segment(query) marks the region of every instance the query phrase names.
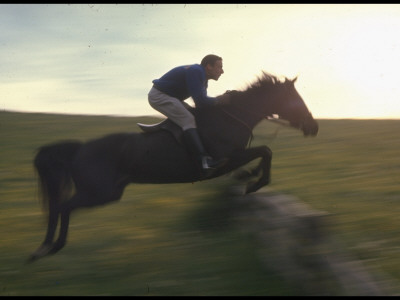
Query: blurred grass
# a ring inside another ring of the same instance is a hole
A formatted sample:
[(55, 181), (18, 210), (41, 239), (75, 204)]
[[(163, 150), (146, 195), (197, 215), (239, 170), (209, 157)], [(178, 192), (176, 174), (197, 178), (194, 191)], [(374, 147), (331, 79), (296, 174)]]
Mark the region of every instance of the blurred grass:
[[(38, 201), (36, 177), (31, 164), (36, 150), (41, 145), (65, 139), (87, 140), (115, 132), (139, 131), (136, 122), (157, 122), (157, 118), (137, 117), (81, 116), (0, 112), (0, 257), (0, 295), (188, 295), (301, 295), (302, 291), (288, 285), (274, 273), (263, 268), (257, 259), (255, 242), (232, 224), (229, 216), (230, 202), (223, 192), (232, 182), (229, 176), (193, 184), (147, 185), (129, 185), (120, 201), (106, 206), (80, 210), (72, 215), (68, 244), (60, 253), (29, 265), (24, 265), (25, 260), (39, 245), (44, 237), (46, 223)], [(316, 138), (304, 138), (299, 132), (264, 121), (255, 130), (252, 146), (267, 144), (273, 152), (271, 189), (281, 192), (293, 194), (313, 207), (334, 214), (331, 229), (341, 240), (345, 247), (366, 264), (377, 267), (400, 281), (400, 221), (399, 217), (400, 185), (400, 161), (398, 157), (400, 120), (320, 120), (320, 132)]]

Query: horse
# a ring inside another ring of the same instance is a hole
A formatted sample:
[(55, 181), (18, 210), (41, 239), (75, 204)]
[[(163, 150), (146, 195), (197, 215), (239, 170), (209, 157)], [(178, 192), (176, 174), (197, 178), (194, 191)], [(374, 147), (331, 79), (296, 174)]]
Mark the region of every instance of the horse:
[[(216, 159), (228, 158), (224, 165), (210, 173), (204, 174), (194, 158), (181, 140), (176, 129), (164, 130), (153, 130), (153, 132), (133, 132), (114, 133), (84, 142), (77, 140), (67, 140), (45, 145), (39, 148), (34, 160), (34, 166), (39, 178), (39, 185), (44, 206), (48, 211), (47, 230), (44, 240), (37, 250), (32, 253), (27, 262), (31, 262), (48, 255), (56, 253), (64, 247), (66, 242), (71, 212), (78, 208), (102, 205), (120, 199), (126, 186), (131, 183), (146, 184), (190, 183), (215, 178), (233, 171), (259, 158), (259, 164), (249, 173), (258, 180), (248, 183), (245, 193), (252, 193), (269, 184), (272, 154), (270, 148), (265, 145), (254, 147), (248, 146), (253, 136), (252, 131), (256, 125), (266, 118), (274, 118), (279, 121), (283, 120), (292, 127), (303, 131), (304, 136), (317, 136), (318, 124), (294, 86), (297, 79), (279, 78), (263, 71), (255, 81), (242, 90), (228, 91), (231, 101), (227, 104), (193, 109), (199, 133), (207, 151)], [(58, 238), (54, 241), (59, 219), (60, 221)]]

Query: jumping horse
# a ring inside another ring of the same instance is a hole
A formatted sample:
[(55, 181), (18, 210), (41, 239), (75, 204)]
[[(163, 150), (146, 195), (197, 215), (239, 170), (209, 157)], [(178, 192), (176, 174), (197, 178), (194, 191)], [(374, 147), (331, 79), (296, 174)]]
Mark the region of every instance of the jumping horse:
[[(65, 247), (71, 211), (81, 207), (91, 207), (119, 200), (126, 186), (131, 183), (153, 184), (188, 183), (215, 178), (239, 168), (256, 159), (260, 159), (259, 164), (249, 173), (258, 180), (247, 185), (246, 193), (254, 192), (269, 183), (272, 154), (271, 150), (266, 146), (249, 147), (253, 128), (264, 119), (274, 117), (279, 120), (284, 120), (292, 127), (302, 130), (305, 136), (315, 136), (318, 131), (318, 125), (294, 86), (296, 79), (291, 80), (287, 78), (281, 79), (264, 71), (246, 89), (239, 91), (227, 91), (231, 96), (231, 102), (223, 106), (217, 105), (193, 110), (201, 137), (208, 152), (215, 158), (228, 158), (227, 162), (220, 168), (209, 174), (203, 173), (180, 139), (179, 130), (169, 119), (153, 127), (141, 125), (144, 131), (135, 133), (116, 133), (85, 142), (77, 141), (63, 141), (41, 147), (35, 156), (34, 165), (39, 177), (39, 186), (43, 196), (43, 204), (48, 210), (48, 223), (46, 236), (42, 244), (29, 258), (29, 262), (56, 252)], [(60, 218), (58, 239), (54, 240)]]

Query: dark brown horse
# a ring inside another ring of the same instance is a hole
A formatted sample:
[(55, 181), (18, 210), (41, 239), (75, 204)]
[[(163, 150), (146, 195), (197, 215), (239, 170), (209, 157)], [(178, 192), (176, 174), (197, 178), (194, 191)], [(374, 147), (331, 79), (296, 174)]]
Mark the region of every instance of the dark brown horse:
[[(290, 125), (303, 131), (305, 136), (318, 134), (318, 126), (296, 89), (294, 85), (295, 80), (285, 79), (281, 81), (277, 77), (264, 73), (244, 91), (231, 91), (231, 104), (224, 106), (215, 106), (193, 111), (204, 144), (209, 153), (216, 158), (228, 158), (227, 163), (212, 174), (204, 175), (180, 140), (166, 129), (150, 133), (116, 133), (83, 143), (79, 141), (67, 141), (41, 147), (36, 155), (34, 163), (39, 175), (44, 200), (49, 212), (47, 233), (43, 243), (30, 257), (30, 261), (58, 251), (66, 244), (70, 213), (80, 207), (89, 207), (100, 205), (120, 199), (126, 186), (131, 183), (188, 183), (217, 177), (232, 171), (256, 159), (261, 159), (258, 165), (250, 174), (258, 177), (257, 181), (247, 186), (247, 193), (256, 191), (269, 183), (272, 153), (268, 146), (248, 147), (253, 128), (264, 119), (273, 115), (290, 122)], [(54, 238), (59, 218), (61, 219), (58, 239), (54, 243)]]

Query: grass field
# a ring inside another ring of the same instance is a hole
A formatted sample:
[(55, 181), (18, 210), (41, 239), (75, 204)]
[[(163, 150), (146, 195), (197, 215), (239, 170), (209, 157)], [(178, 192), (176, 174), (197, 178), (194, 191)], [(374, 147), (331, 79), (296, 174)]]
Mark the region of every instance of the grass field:
[[(139, 131), (136, 122), (152, 122), (158, 120), (148, 117), (136, 117), (78, 116), (0, 112), (0, 295), (231, 295), (301, 295), (302, 291), (292, 287), (271, 271), (262, 268), (256, 256), (256, 244), (233, 225), (228, 213), (229, 201), (223, 192), (233, 181), (229, 176), (193, 184), (149, 185), (129, 185), (121, 201), (102, 207), (80, 210), (72, 215), (68, 244), (61, 252), (28, 265), (24, 264), (30, 253), (38, 247), (44, 237), (46, 222), (38, 200), (37, 179), (32, 166), (35, 150), (41, 145), (64, 139), (76, 139), (85, 140), (115, 132)], [(312, 207), (332, 214), (330, 230), (338, 237), (345, 248), (366, 265), (377, 268), (400, 282), (400, 169), (399, 148), (400, 120), (320, 120), (320, 132), (316, 138), (304, 138), (300, 132), (264, 121), (255, 129), (252, 146), (266, 144), (273, 150), (273, 156), (271, 189), (296, 196)]]

